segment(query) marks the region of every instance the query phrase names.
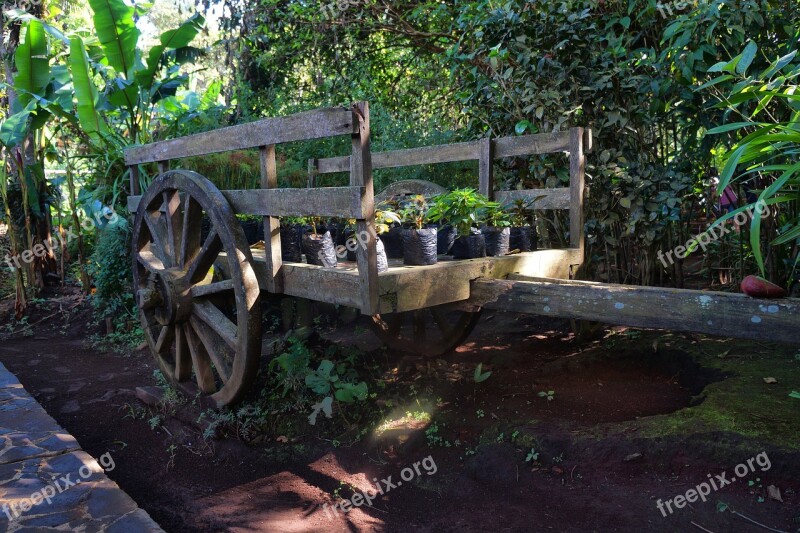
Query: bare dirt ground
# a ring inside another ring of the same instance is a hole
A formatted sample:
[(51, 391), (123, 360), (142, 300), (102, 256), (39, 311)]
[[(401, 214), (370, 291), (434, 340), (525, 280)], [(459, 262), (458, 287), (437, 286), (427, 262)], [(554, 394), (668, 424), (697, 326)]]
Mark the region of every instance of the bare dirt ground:
[[(154, 385), (154, 364), (146, 350), (122, 355), (94, 350), (85, 339), (96, 331), (89, 308), (62, 303), (62, 313), (0, 343), (0, 359), (58, 422), (94, 457), (111, 451), (117, 467), (109, 475), (167, 531), (431, 531), (766, 531), (742, 516), (779, 531), (800, 532), (800, 401), (789, 397), (787, 392), (800, 389), (800, 363), (791, 349), (652, 332), (610, 331), (594, 343), (575, 343), (568, 322), (508, 314), (487, 314), (463, 347), (437, 361), (390, 352), (381, 353), (382, 363), (407, 393), (393, 400), (399, 418), (382, 425), (384, 432), (367, 431), (359, 441), (342, 443), (310, 434), (252, 443), (233, 438), (204, 439), (191, 404), (175, 415), (154, 412), (138, 417), (144, 406), (135, 397), (135, 387)], [(657, 506), (722, 473), (730, 480), (737, 465), (763, 452), (770, 460), (769, 470), (759, 466), (726, 487), (663, 516)], [(390, 475), (396, 487), (346, 514), (326, 512), (322, 507), (366, 489)], [(374, 350), (377, 344), (361, 322), (329, 331), (328, 337)], [(428, 468), (401, 485), (403, 469), (427, 458)], [(476, 385), (471, 374), (478, 362), (493, 375)], [(53, 313), (53, 303), (35, 312), (30, 324)], [(769, 497), (768, 486), (779, 488), (782, 502)], [(405, 413), (428, 411), (430, 419)], [(776, 378), (777, 384), (764, 384), (767, 376)]]

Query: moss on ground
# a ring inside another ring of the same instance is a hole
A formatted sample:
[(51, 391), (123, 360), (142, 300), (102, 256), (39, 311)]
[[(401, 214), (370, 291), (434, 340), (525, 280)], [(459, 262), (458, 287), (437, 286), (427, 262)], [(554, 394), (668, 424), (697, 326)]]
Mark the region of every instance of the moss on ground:
[[(678, 437), (704, 433), (730, 432), (789, 450), (800, 450), (800, 400), (789, 396), (792, 391), (800, 391), (800, 350), (793, 347), (732, 340), (704, 339), (699, 341), (685, 336), (670, 334), (646, 334), (640, 338), (616, 344), (616, 348), (628, 351), (637, 347), (652, 351), (654, 342), (685, 352), (702, 367), (722, 371), (727, 377), (721, 381), (709, 384), (697, 398), (698, 404), (668, 414), (653, 416), (606, 427), (604, 433), (629, 432), (634, 429), (639, 437)], [(778, 382), (771, 384), (765, 383), (765, 378), (773, 378)]]

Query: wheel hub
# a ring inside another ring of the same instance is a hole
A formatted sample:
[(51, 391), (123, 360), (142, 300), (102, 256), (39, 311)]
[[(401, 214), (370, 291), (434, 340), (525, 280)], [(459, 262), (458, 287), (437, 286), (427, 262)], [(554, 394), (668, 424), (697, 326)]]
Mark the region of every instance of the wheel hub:
[(144, 311), (153, 310), (155, 318), (160, 325), (167, 326), (187, 322), (192, 312), (191, 286), (186, 278), (185, 273), (179, 269), (169, 269), (150, 275), (148, 288), (140, 290), (137, 295), (138, 307)]

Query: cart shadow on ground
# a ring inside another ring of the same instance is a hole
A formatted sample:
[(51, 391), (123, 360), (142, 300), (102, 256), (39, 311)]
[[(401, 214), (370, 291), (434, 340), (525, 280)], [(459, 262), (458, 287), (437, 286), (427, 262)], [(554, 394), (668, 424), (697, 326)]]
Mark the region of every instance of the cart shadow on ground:
[[(88, 310), (75, 310), (63, 331), (32, 330), (30, 336), (4, 342), (3, 361), (47, 410), (94, 456), (112, 452), (117, 466), (110, 476), (168, 531), (526, 531), (551, 529), (561, 531), (694, 530), (693, 523), (712, 531), (755, 531), (759, 529), (730, 510), (784, 532), (800, 529), (800, 419), (791, 390), (800, 390), (800, 364), (793, 349), (697, 336), (613, 329), (591, 342), (575, 343), (568, 322), (503, 313), (486, 315), (464, 346), (438, 360), (380, 350), (362, 322), (326, 329), (322, 341), (357, 346), (385, 384), (369, 379), (368, 407), (344, 412), (318, 425), (283, 424), (284, 417), (275, 412), (273, 426), (241, 427), (246, 417), (233, 417), (209, 430), (209, 415), (188, 400), (172, 408), (146, 406), (136, 398), (135, 387), (154, 385), (154, 364), (146, 350), (124, 355), (100, 352), (86, 346)], [(772, 467), (663, 517), (655, 501), (670, 499), (762, 452), (768, 452)], [(429, 457), (436, 465), (435, 474), (422, 473), (346, 514), (327, 512), (332, 504), (373, 489), (375, 482), (391, 477), (396, 485), (404, 468)], [(770, 497), (769, 486), (779, 489), (782, 502)], [(476, 365), (490, 376), (477, 383)]]

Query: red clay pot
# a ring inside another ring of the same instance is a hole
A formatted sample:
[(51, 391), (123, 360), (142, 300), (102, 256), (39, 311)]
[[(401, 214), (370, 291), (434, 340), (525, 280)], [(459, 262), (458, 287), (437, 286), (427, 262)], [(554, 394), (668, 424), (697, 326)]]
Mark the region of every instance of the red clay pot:
[(787, 294), (783, 288), (758, 276), (750, 275), (745, 278), (741, 284), (741, 291), (745, 294), (752, 297), (772, 299), (777, 298), (784, 298)]

